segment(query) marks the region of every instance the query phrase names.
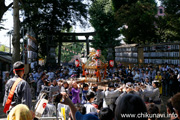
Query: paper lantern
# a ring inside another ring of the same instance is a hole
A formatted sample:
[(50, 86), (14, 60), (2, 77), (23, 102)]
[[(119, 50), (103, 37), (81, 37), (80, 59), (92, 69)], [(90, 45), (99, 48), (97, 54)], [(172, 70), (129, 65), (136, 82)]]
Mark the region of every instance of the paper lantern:
[(77, 58), (75, 61), (75, 66), (78, 67), (79, 67), (80, 62), (79, 61)]
[(96, 66), (99, 67), (101, 66), (101, 60), (100, 59), (96, 59)]
[(110, 60), (109, 62), (109, 66), (112, 67), (114, 67), (114, 60)]
[(101, 50), (97, 50), (96, 52), (96, 56), (99, 57), (101, 56)]

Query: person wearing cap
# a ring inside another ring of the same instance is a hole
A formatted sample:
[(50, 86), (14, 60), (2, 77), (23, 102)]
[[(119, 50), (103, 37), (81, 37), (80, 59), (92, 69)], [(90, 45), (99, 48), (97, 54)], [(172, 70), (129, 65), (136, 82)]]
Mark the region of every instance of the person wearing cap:
[[(25, 80), (21, 80), (17, 85), (15, 89), (11, 104), (10, 109), (19, 104), (24, 104), (28, 106), (29, 108), (30, 109), (31, 109), (32, 99), (31, 93), (31, 89), (29, 85)], [(24, 74), (24, 63), (20, 61), (18, 61), (13, 64), (13, 72), (15, 75), (15, 76), (7, 81), (5, 88), (5, 94), (3, 102), (3, 106), (5, 106), (7, 99), (9, 95), (9, 93), (15, 81), (19, 78), (23, 78)]]

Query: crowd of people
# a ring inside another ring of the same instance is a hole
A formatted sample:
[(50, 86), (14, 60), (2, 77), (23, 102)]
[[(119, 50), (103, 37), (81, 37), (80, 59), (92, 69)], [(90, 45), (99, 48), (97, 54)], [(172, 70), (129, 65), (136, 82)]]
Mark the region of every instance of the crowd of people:
[[(151, 85), (153, 80), (157, 80), (158, 81), (160, 85), (159, 84), (160, 95), (168, 96), (172, 96), (178, 92), (180, 91), (180, 66), (171, 65), (167, 65), (165, 64), (160, 67), (158, 66), (153, 66), (150, 64), (144, 67), (143, 66), (139, 67), (135, 65), (134, 66), (133, 68), (129, 68), (129, 66), (127, 66), (119, 65), (118, 67), (110, 68), (108, 69), (106, 78), (110, 81), (112, 80), (116, 80), (120, 82), (125, 84), (129, 82), (134, 83), (138, 83), (149, 84)], [(44, 84), (43, 79), (46, 79), (52, 83), (56, 84), (56, 82), (63, 81), (65, 81), (69, 79), (74, 79), (78, 78), (82, 76), (82, 70), (80, 67), (76, 68), (77, 67), (71, 65), (67, 67), (63, 67), (61, 66), (59, 67), (54, 69), (50, 67), (46, 69), (44, 68), (37, 68), (37, 70), (33, 69), (32, 73), (29, 74), (29, 77), (27, 77), (27, 80), (34, 89), (34, 94), (35, 92), (37, 97), (39, 93), (42, 85)]]
[[(151, 117), (144, 114), (160, 114), (161, 110), (162, 101), (161, 96), (168, 96), (173, 98), (168, 100), (167, 109), (167, 114), (173, 114), (169, 119), (176, 119), (180, 118), (179, 114), (180, 98), (179, 90), (180, 80), (180, 66), (170, 65), (154, 66), (150, 64), (148, 65), (139, 67), (135, 65), (132, 69), (128, 66), (119, 65), (115, 68), (109, 68), (107, 72), (107, 78), (108, 82), (107, 84), (91, 83), (80, 83), (76, 80), (83, 75), (81, 75), (82, 71), (80, 67), (78, 68), (72, 66), (64, 67), (61, 66), (56, 68), (49, 67), (45, 68), (41, 67), (31, 70), (33, 71), (27, 75), (27, 80), (30, 85), (33, 98), (38, 100), (40, 95), (47, 87), (51, 88), (56, 89), (52, 94), (61, 93), (64, 99), (63, 102), (58, 101), (57, 109), (53, 101), (52, 95), (49, 94), (48, 103), (43, 114), (44, 117), (52, 117), (57, 115), (62, 116), (61, 108), (65, 108), (66, 120), (72, 119), (81, 120), (86, 120), (84, 119), (93, 120), (110, 120), (137, 119), (150, 119), (155, 120), (159, 118), (156, 116)], [(136, 116), (127, 116), (123, 117), (122, 114), (133, 114)], [(172, 116), (176, 114), (179, 116)], [(58, 111), (56, 113), (56, 108)]]

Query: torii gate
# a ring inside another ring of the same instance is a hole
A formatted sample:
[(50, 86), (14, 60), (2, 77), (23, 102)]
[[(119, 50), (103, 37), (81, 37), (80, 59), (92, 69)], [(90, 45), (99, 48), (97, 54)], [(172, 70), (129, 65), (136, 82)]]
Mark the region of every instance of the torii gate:
[[(86, 44), (87, 56), (89, 53), (89, 42), (93, 42), (93, 40), (89, 40), (89, 36), (94, 36), (95, 34), (95, 32), (89, 32), (87, 33), (60, 33), (59, 45), (58, 58), (58, 64), (62, 63), (61, 62), (61, 47), (63, 42), (86, 42)], [(76, 40), (77, 35), (78, 36), (85, 36), (86, 39), (84, 40)], [(67, 40), (61, 39), (65, 36), (69, 36), (73, 39), (69, 40)]]

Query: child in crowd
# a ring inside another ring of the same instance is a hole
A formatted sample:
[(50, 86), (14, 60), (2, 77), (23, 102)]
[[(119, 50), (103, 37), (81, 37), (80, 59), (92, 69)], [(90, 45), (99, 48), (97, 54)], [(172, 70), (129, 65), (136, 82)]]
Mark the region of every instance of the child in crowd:
[(92, 92), (88, 92), (86, 96), (86, 97), (88, 101), (85, 105), (84, 103), (84, 107), (86, 108), (86, 114), (94, 112), (96, 113), (99, 111), (91, 104), (94, 102), (95, 94)]
[(86, 96), (88, 92), (89, 86), (88, 84), (84, 83), (83, 86), (82, 95), (82, 99), (81, 103), (83, 104), (87, 103), (87, 97)]

